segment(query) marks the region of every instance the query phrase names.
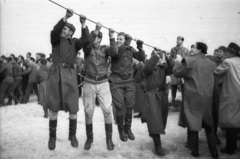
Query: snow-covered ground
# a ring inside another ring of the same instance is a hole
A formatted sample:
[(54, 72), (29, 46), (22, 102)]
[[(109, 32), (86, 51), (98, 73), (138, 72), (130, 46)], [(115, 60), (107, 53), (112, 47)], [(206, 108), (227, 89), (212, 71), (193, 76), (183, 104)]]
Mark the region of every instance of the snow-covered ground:
[[(43, 112), (42, 107), (35, 102), (36, 98), (32, 95), (30, 102), (27, 104), (11, 105), (13, 106), (0, 107), (0, 159), (50, 159), (48, 158), (56, 159), (87, 158), (103, 158), (126, 159), (134, 159), (161, 158), (155, 154), (154, 145), (152, 139), (149, 137), (146, 124), (142, 124), (139, 118), (133, 118), (132, 130), (135, 135), (136, 139), (133, 141), (124, 142), (120, 141), (118, 133), (117, 126), (113, 124), (113, 141), (115, 145), (115, 149), (112, 151), (108, 151), (106, 147), (105, 133), (103, 116), (100, 108), (96, 107), (94, 115), (93, 132), (94, 130), (94, 141), (92, 147), (89, 151), (84, 150), (83, 146), (86, 139), (84, 111), (82, 101), (80, 97), (80, 110), (78, 114), (77, 133), (77, 138), (79, 142), (79, 148), (72, 148), (68, 139), (68, 114), (64, 112), (60, 112), (58, 118), (56, 149), (54, 151), (50, 151), (47, 147), (49, 135), (48, 119), (43, 118)], [(178, 120), (179, 112), (177, 111), (170, 110), (167, 123), (166, 134), (162, 136), (162, 144), (166, 152), (166, 156), (162, 158), (168, 159), (177, 158), (181, 159), (192, 158), (188, 149), (184, 147), (186, 140), (186, 129), (178, 126)], [(208, 148), (204, 131), (200, 131), (200, 155), (199, 159), (211, 158)], [(238, 149), (235, 155), (231, 156), (219, 153), (221, 158), (232, 159), (240, 159), (240, 143), (238, 143)], [(219, 130), (219, 135), (223, 143), (219, 148), (225, 145), (224, 133)]]

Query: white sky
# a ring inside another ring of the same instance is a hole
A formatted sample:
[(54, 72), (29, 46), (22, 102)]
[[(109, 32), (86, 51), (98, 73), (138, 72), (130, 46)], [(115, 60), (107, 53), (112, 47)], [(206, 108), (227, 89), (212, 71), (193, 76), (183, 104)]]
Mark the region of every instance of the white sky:
[[(227, 46), (230, 42), (235, 42), (240, 45), (240, 13), (240, 0), (84, 0), (55, 0), (56, 2), (73, 9), (76, 13), (84, 14), (89, 18), (95, 21), (100, 21), (105, 26), (113, 28), (117, 31), (122, 31), (142, 40), (146, 43), (170, 51), (170, 49), (176, 45), (176, 37), (180, 35), (185, 38), (184, 46), (188, 48), (197, 41), (202, 41), (208, 44), (210, 55), (214, 49), (221, 45)], [(27, 52), (31, 52), (35, 58), (36, 52), (43, 52), (48, 55), (51, 51), (50, 39), (49, 35), (52, 28), (65, 14), (65, 10), (46, 0), (1, 0), (1, 34), (0, 32), (1, 39), (0, 54), (10, 55), (12, 53), (25, 56)], [(69, 20), (77, 29), (73, 37), (79, 37), (81, 33), (79, 18), (75, 15)], [(103, 38), (102, 44), (109, 44), (108, 37), (108, 31), (102, 28)], [(90, 31), (95, 28), (95, 24), (86, 21)], [(148, 47), (143, 46), (149, 56), (152, 49)], [(136, 46), (134, 41), (132, 41), (132, 46)]]

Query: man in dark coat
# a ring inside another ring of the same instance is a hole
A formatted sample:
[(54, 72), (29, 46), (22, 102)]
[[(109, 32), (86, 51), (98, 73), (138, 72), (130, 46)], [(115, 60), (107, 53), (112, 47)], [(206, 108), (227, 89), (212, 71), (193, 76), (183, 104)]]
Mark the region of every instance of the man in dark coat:
[(14, 99), (15, 103), (15, 105), (18, 104), (18, 100), (17, 99), (14, 95), (12, 89), (13, 91), (13, 86), (14, 80), (13, 75), (13, 71), (12, 67), (13, 68), (12, 60), (9, 56), (9, 58), (4, 57), (3, 60), (3, 64), (0, 69), (0, 75), (3, 75), (4, 78), (1, 85), (0, 92), (0, 106), (3, 106), (4, 104), (4, 99), (6, 94), (8, 94), (9, 97), (13, 99)]
[(28, 83), (25, 96), (24, 95), (24, 99), (23, 103), (28, 103), (29, 99), (30, 96), (32, 91), (34, 90), (34, 92), (36, 95), (39, 101), (38, 87), (36, 81), (36, 71), (38, 67), (36, 63), (35, 64), (35, 59), (31, 57), (30, 56), (30, 60), (27, 63), (27, 70), (23, 71), (24, 72), (17, 74), (20, 75), (28, 75)]
[(114, 145), (112, 141), (112, 116), (111, 111), (112, 97), (108, 80), (108, 64), (109, 66), (108, 60), (109, 56), (112, 57), (117, 56), (118, 52), (118, 48), (114, 38), (114, 33), (111, 29), (109, 30), (110, 46), (106, 45), (100, 45), (103, 36), (100, 30), (102, 26), (101, 23), (97, 23), (95, 30), (91, 32), (91, 43), (84, 48), (85, 70), (85, 75), (83, 89), (83, 101), (85, 113), (86, 129), (87, 139), (84, 146), (84, 150), (89, 150), (93, 141), (93, 127), (92, 120), (95, 107), (95, 99), (97, 98), (99, 102), (99, 106), (101, 107), (103, 112), (105, 125), (106, 134), (107, 150), (114, 150)]
[(47, 79), (49, 72), (49, 67), (46, 66), (47, 62), (47, 60), (42, 58), (43, 59), (39, 59), (37, 62), (39, 66), (39, 69), (37, 69), (36, 76), (36, 81), (38, 85), (39, 83), (39, 104), (43, 106), (44, 113), (44, 117), (47, 118), (48, 118), (48, 108), (46, 106), (46, 89)]
[(133, 47), (129, 46), (131, 44), (132, 37), (120, 31), (117, 38), (118, 48), (118, 55), (111, 58), (111, 69), (112, 73), (109, 78), (110, 83), (110, 87), (113, 99), (113, 105), (116, 109), (116, 116), (118, 127), (120, 139), (125, 142), (129, 139), (134, 141), (135, 137), (131, 130), (132, 116), (133, 110), (135, 103), (135, 89), (133, 71), (133, 62), (132, 58), (136, 58), (138, 60), (145, 61), (145, 54), (143, 50), (139, 49), (138, 53)]
[(144, 105), (142, 113), (142, 121), (144, 122), (146, 121), (150, 137), (152, 137), (155, 145), (155, 149), (157, 154), (161, 156), (166, 155), (161, 145), (160, 134), (165, 134), (165, 130), (167, 121), (168, 111), (168, 106), (165, 95), (166, 89), (166, 76), (172, 74), (172, 69), (174, 65), (173, 59), (169, 55), (166, 59), (164, 53), (158, 49), (157, 49), (152, 52), (151, 57), (146, 64), (142, 69), (141, 76), (136, 77), (136, 82), (139, 83), (144, 90), (145, 94), (144, 95)]
[(74, 69), (74, 65), (78, 51), (85, 46), (89, 44), (90, 40), (89, 30), (85, 23), (86, 17), (81, 15), (80, 20), (82, 27), (82, 34), (81, 38), (71, 38), (75, 31), (75, 27), (71, 24), (67, 23), (67, 19), (73, 15), (73, 11), (70, 9), (68, 9), (65, 16), (56, 24), (51, 32), (52, 56), (52, 61), (53, 63), (50, 70), (47, 82), (47, 90), (46, 105), (49, 110), (49, 126), (50, 136), (48, 146), (50, 150), (54, 150), (55, 148), (57, 123), (58, 111), (63, 110), (69, 113), (69, 139), (73, 147), (78, 147), (78, 142), (76, 137), (77, 121), (77, 113), (79, 110), (79, 98), (77, 86), (76, 70)]
[(192, 54), (192, 56), (186, 57), (180, 62), (181, 56), (178, 55), (176, 64), (173, 70), (174, 76), (184, 78), (184, 106), (180, 114), (183, 117), (180, 117), (181, 121), (179, 121), (179, 125), (183, 126), (187, 126), (190, 132), (190, 147), (192, 151), (191, 153), (195, 158), (199, 156), (198, 146), (199, 144), (198, 133), (204, 126), (206, 134), (210, 152), (213, 158), (218, 158), (218, 152), (216, 148), (216, 140), (213, 129), (212, 106), (213, 95), (214, 81), (214, 69), (216, 68), (216, 64), (214, 63), (205, 56), (207, 53), (207, 45), (201, 42), (197, 42), (194, 47)]
[[(14, 76), (13, 90), (12, 90), (13, 92), (17, 91), (17, 92), (20, 97), (21, 103), (22, 103), (24, 98), (22, 90), (22, 76), (18, 74), (22, 73), (22, 71), (21, 67), (18, 62), (18, 58), (15, 57), (12, 59), (13, 63), (13, 78)], [(11, 104), (11, 97), (9, 100), (10, 103), (8, 104)]]

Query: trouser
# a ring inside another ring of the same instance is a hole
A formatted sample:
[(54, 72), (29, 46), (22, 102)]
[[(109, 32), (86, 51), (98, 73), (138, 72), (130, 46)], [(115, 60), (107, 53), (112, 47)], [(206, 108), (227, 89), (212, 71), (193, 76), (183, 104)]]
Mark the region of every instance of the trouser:
[(80, 85), (82, 82), (82, 78), (79, 74), (77, 77), (78, 86), (79, 96), (80, 98), (82, 95), (82, 85)]
[(171, 89), (172, 99), (176, 99), (176, 96), (178, 85), (171, 85)]
[(237, 149), (237, 138), (238, 128), (226, 128), (226, 146), (230, 149)]
[[(205, 131), (207, 139), (208, 145), (210, 152), (212, 152), (217, 151), (216, 146), (216, 140), (215, 135), (213, 129), (214, 128), (209, 128), (203, 121), (203, 124)], [(192, 150), (193, 151), (198, 151), (199, 149), (199, 138), (198, 133), (200, 132), (196, 131), (190, 131), (190, 138), (189, 138), (190, 147)]]
[(23, 75), (22, 78), (23, 76), (22, 85), (22, 91), (24, 96), (25, 96), (28, 83), (28, 75)]
[(39, 101), (39, 99), (38, 88), (37, 83), (31, 82), (32, 83), (28, 83), (25, 96), (24, 97), (24, 102), (27, 103), (29, 99), (30, 95), (33, 89), (35, 93), (37, 96)]
[(9, 98), (14, 98), (12, 99), (16, 100), (16, 98), (13, 93), (13, 82), (9, 83), (3, 83), (1, 84), (0, 93), (0, 104), (2, 105), (6, 94), (8, 94)]
[(115, 106), (116, 110), (116, 115), (119, 116), (127, 114), (132, 114), (133, 108), (135, 104), (135, 87), (134, 82), (129, 82), (125, 83), (110, 83), (110, 87), (112, 95), (113, 101), (113, 106)]
[[(53, 111), (49, 110), (49, 119), (52, 120), (57, 120), (58, 116), (58, 112)], [(75, 120), (76, 118), (77, 120), (77, 113), (74, 114), (70, 113), (69, 114), (69, 119)]]
[(94, 112), (95, 106), (95, 100), (97, 96), (99, 103), (99, 104), (102, 109), (103, 114), (104, 116), (105, 124), (110, 124), (112, 123), (112, 119), (111, 108), (112, 98), (109, 85), (109, 82), (106, 82), (98, 84), (89, 83), (86, 80), (83, 86), (83, 102), (85, 114), (85, 118), (86, 124), (92, 124), (92, 120)]
[(17, 92), (19, 95), (21, 99), (22, 100), (23, 100), (23, 96), (22, 87), (22, 79), (18, 80), (15, 80), (13, 84), (13, 92), (17, 91)]

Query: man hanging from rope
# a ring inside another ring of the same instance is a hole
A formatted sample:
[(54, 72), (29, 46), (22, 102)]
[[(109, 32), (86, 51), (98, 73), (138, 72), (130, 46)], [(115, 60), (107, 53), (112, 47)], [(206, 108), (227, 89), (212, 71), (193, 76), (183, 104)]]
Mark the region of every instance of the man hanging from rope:
[(82, 33), (81, 38), (77, 39), (72, 37), (75, 31), (75, 27), (71, 24), (66, 21), (73, 15), (73, 10), (68, 9), (65, 16), (56, 24), (51, 32), (52, 55), (52, 59), (53, 63), (50, 70), (47, 82), (47, 86), (46, 105), (49, 109), (49, 126), (50, 136), (48, 146), (51, 151), (55, 149), (56, 136), (57, 120), (59, 110), (63, 110), (69, 113), (69, 139), (73, 147), (78, 147), (78, 142), (76, 137), (77, 119), (77, 113), (79, 110), (78, 99), (79, 101), (76, 73), (73, 66), (75, 62), (78, 51), (89, 44), (90, 40), (90, 36), (88, 28), (85, 22), (87, 17), (83, 16), (80, 16), (80, 22), (82, 26)]
[[(131, 128), (133, 108), (135, 104), (135, 89), (133, 73), (133, 58), (134, 58), (140, 61), (145, 61), (145, 53), (143, 49), (142, 51), (142, 46), (138, 46), (139, 51), (137, 51), (129, 45), (131, 44), (132, 37), (122, 32), (119, 33), (117, 38), (118, 50), (118, 55), (111, 58), (111, 69), (112, 73), (109, 78), (110, 83), (110, 87), (113, 99), (113, 104), (116, 109), (116, 118), (118, 126), (119, 134), (121, 140), (125, 142), (129, 139), (134, 141), (135, 137), (133, 133), (132, 134)], [(142, 45), (143, 43), (139, 44)]]
[(110, 29), (109, 32), (109, 36), (110, 46), (104, 45), (100, 45), (103, 36), (100, 30), (102, 26), (101, 23), (97, 23), (95, 30), (91, 32), (91, 42), (88, 46), (83, 49), (84, 53), (85, 65), (85, 76), (84, 80), (85, 82), (83, 86), (83, 101), (85, 113), (86, 130), (87, 138), (84, 147), (85, 150), (89, 150), (93, 141), (93, 127), (92, 120), (94, 112), (95, 106), (95, 102), (96, 96), (102, 109), (104, 117), (106, 134), (106, 141), (108, 150), (113, 150), (114, 146), (112, 140), (112, 117), (111, 110), (112, 97), (108, 80), (108, 58), (111, 57), (117, 56), (118, 52), (118, 48), (114, 38), (114, 31)]

